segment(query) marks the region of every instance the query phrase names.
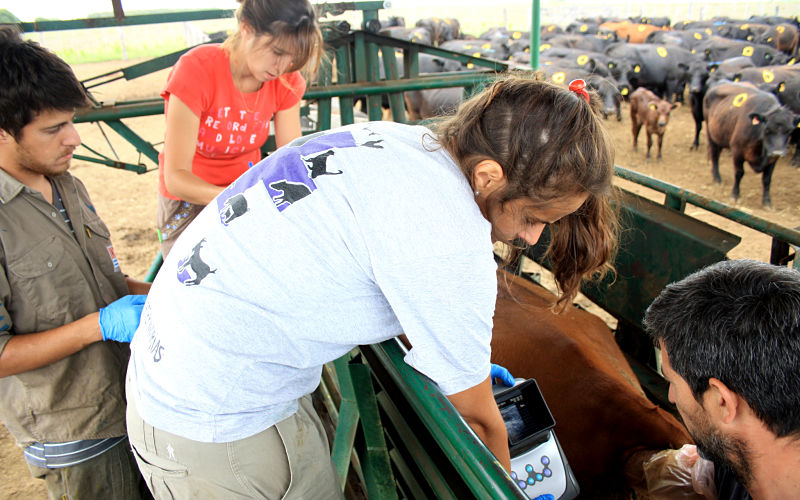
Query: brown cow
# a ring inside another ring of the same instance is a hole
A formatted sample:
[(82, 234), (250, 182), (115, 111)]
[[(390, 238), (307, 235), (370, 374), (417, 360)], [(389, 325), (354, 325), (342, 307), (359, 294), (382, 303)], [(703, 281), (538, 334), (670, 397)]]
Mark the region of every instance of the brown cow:
[(638, 136), (642, 126), (644, 124), (647, 138), (647, 154), (645, 158), (650, 159), (650, 152), (652, 145), (652, 135), (656, 134), (658, 141), (658, 150), (657, 159), (662, 160), (662, 150), (663, 136), (669, 121), (670, 113), (677, 105), (660, 98), (644, 87), (640, 87), (633, 92), (630, 97), (630, 110), (632, 125), (633, 147), (635, 151), (638, 145)]
[(762, 174), (762, 206), (771, 207), (770, 189), (771, 177), (778, 158), (786, 153), (788, 138), (799, 122), (791, 111), (783, 107), (773, 93), (761, 91), (746, 83), (721, 83), (709, 89), (704, 98), (703, 104), (712, 170), (713, 182), (721, 183), (719, 171), (719, 157), (722, 149), (730, 147), (734, 168), (734, 181), (731, 196), (737, 201), (740, 195), (740, 182), (744, 172), (744, 163), (748, 162), (754, 171)]
[(648, 35), (653, 32), (661, 30), (670, 31), (670, 27), (661, 27), (648, 24), (631, 23), (630, 21), (622, 21), (620, 22), (607, 22), (600, 24), (599, 29), (608, 32), (615, 32), (621, 40), (628, 40), (629, 43), (644, 43)]
[[(623, 465), (630, 454), (640, 449), (658, 450), (679, 447), (692, 441), (684, 427), (671, 415), (648, 400), (607, 325), (596, 316), (574, 307), (560, 315), (550, 311), (556, 297), (544, 288), (503, 271), (498, 271), (499, 290), (494, 319), (492, 346), (492, 361), (506, 367), (517, 378), (535, 378), (556, 421), (555, 431), (580, 485), (583, 498), (599, 498), (624, 486)], [(638, 460), (639, 464), (627, 464), (630, 470), (642, 471), (641, 463), (651, 453), (634, 453), (630, 461)]]

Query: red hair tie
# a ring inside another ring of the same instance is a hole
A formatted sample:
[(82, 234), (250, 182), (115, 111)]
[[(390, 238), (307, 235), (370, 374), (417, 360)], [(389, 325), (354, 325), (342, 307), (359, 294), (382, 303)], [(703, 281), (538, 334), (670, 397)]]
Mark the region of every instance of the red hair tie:
[(590, 103), (590, 97), (588, 93), (585, 89), (586, 85), (585, 81), (581, 79), (576, 79), (571, 81), (568, 87), (570, 91), (582, 96), (586, 99), (587, 103)]

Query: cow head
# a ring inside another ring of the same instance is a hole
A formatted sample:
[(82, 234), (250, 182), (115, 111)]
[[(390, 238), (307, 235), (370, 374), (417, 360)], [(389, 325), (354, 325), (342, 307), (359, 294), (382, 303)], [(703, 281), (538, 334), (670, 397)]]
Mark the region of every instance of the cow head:
[(706, 86), (710, 73), (708, 66), (705, 62), (697, 60), (691, 63), (688, 70), (689, 74), (689, 89), (691, 93), (700, 94), (705, 94)]
[(748, 116), (755, 133), (761, 140), (762, 146), (762, 157), (766, 160), (772, 161), (785, 154), (789, 137), (792, 132), (797, 125), (797, 117), (782, 105), (765, 113), (752, 112)]
[(622, 95), (618, 88), (612, 82), (605, 78), (597, 75), (589, 75), (585, 78), (587, 87), (595, 91), (600, 97), (602, 102), (602, 106), (601, 110), (603, 117), (607, 119), (609, 114), (616, 115), (618, 114), (622, 99)]
[(650, 112), (656, 114), (656, 123), (659, 133), (663, 133), (669, 121), (671, 111), (677, 107), (678, 103), (671, 103), (664, 99), (660, 99), (657, 101), (653, 101), (649, 104)]
[(623, 59), (618, 60), (612, 60), (608, 62), (609, 70), (623, 98), (627, 98), (629, 96), (633, 89), (628, 76), (632, 69), (631, 63)]

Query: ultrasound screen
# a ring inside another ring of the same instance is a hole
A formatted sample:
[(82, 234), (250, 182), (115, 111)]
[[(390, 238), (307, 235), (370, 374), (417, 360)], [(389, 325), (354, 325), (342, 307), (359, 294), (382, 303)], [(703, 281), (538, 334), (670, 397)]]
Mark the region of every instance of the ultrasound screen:
[(501, 415), (507, 427), (509, 443), (513, 444), (517, 443), (523, 439), (526, 435), (525, 430), (525, 423), (517, 405), (512, 403), (501, 409)]

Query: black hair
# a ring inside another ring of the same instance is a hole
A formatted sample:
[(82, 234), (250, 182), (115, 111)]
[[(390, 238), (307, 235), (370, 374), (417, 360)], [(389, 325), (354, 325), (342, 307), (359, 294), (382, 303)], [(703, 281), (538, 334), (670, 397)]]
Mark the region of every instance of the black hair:
[(22, 41), (18, 29), (8, 26), (0, 28), (0, 86), (0, 127), (17, 139), (25, 126), (35, 119), (36, 115), (44, 111), (53, 110), (65, 111), (78, 109), (88, 104), (87, 97), (84, 89), (69, 66), (55, 54), (32, 41)]
[(671, 368), (686, 381), (698, 402), (709, 387), (709, 378), (716, 378), (744, 399), (757, 415), (776, 436), (800, 435), (800, 322), (800, 271), (749, 260), (736, 260), (716, 263), (666, 287), (648, 308), (644, 320), (648, 333), (656, 343), (660, 340), (667, 352)]

